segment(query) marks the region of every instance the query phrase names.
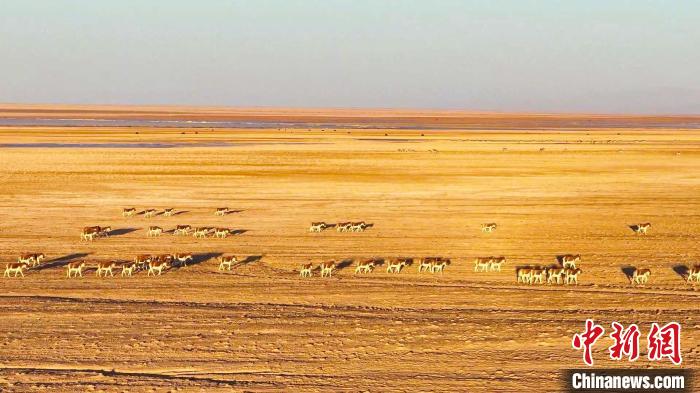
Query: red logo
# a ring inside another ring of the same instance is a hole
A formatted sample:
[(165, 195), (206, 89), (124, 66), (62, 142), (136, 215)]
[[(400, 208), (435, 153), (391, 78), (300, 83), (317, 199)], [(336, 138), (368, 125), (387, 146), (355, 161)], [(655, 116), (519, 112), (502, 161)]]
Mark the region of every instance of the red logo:
[(657, 323), (652, 323), (650, 332), (648, 338), (648, 358), (653, 361), (658, 360), (662, 360), (665, 356), (676, 365), (680, 364), (682, 360), (680, 349), (680, 337), (681, 325), (675, 322), (671, 322), (660, 328)]
[(593, 320), (587, 318), (586, 323), (586, 328), (583, 334), (575, 334), (572, 341), (573, 348), (578, 350), (583, 349), (583, 359), (586, 364), (590, 366), (593, 366), (592, 351), (591, 349), (594, 343), (604, 334), (604, 329), (602, 326), (594, 324)]
[[(682, 359), (680, 347), (680, 341), (681, 325), (676, 322), (671, 322), (661, 327), (656, 323), (652, 323), (648, 338), (648, 359), (652, 361), (658, 361), (668, 358), (673, 364), (678, 365), (682, 363)], [(618, 322), (611, 322), (613, 332), (608, 336), (613, 340), (613, 344), (608, 348), (609, 355), (612, 360), (621, 360), (625, 357), (632, 362), (638, 359), (640, 354), (639, 347), (640, 330), (636, 324), (631, 324), (626, 328)], [(575, 334), (572, 340), (572, 347), (577, 350), (583, 350), (583, 362), (589, 366), (593, 366), (592, 348), (599, 338), (603, 336), (605, 329), (600, 325), (595, 324), (593, 320), (587, 318), (584, 332)]]
[(623, 355), (627, 355), (629, 361), (635, 361), (639, 356), (639, 338), (640, 334), (638, 326), (632, 323), (625, 331), (624, 326), (617, 322), (613, 322), (612, 325), (614, 332), (609, 335), (615, 341), (613, 345), (608, 348), (610, 354), (610, 358), (614, 360), (622, 360)]

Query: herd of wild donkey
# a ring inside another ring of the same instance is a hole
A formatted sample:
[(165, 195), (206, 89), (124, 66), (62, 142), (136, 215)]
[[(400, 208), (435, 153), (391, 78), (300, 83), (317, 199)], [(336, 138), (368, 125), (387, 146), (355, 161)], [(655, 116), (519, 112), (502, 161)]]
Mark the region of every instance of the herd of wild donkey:
[[(177, 253), (154, 255), (137, 255), (133, 261), (122, 262), (116, 261), (97, 262), (94, 266), (97, 277), (114, 276), (115, 269), (120, 269), (122, 276), (130, 276), (139, 271), (146, 271), (148, 276), (161, 275), (163, 271), (175, 267), (186, 267), (188, 261), (194, 261), (194, 256), (190, 253)], [(579, 266), (582, 257), (578, 254), (557, 255), (557, 263), (546, 267), (540, 266), (525, 266), (516, 268), (517, 283), (532, 284), (578, 284), (578, 276), (583, 272)], [(418, 273), (442, 273), (452, 263), (450, 258), (436, 257), (410, 258), (400, 257), (388, 259), (368, 258), (359, 260), (355, 269), (355, 274), (371, 273), (378, 265), (386, 263), (386, 272), (399, 274), (406, 266), (416, 264)], [(188, 225), (178, 225), (171, 231), (174, 236), (191, 234), (196, 238), (205, 238), (209, 236), (223, 238), (243, 232), (228, 228), (212, 227), (192, 227)], [(44, 253), (26, 253), (19, 256), (17, 262), (7, 263), (3, 277), (24, 277), (24, 271), (39, 266), (45, 258)], [(335, 228), (337, 232), (362, 232), (374, 225), (361, 221), (332, 224), (321, 222), (312, 222), (308, 232), (321, 232), (330, 228)], [(476, 257), (474, 263), (474, 272), (500, 272), (506, 258), (502, 256)], [(93, 226), (83, 228), (80, 237), (81, 241), (93, 241), (98, 238), (109, 237), (112, 231), (112, 227)], [(131, 217), (141, 214), (147, 218), (161, 214), (167, 218), (176, 214), (172, 207), (159, 212), (155, 209), (148, 209), (138, 213), (135, 208), (126, 208), (122, 210), (122, 217)], [(643, 285), (647, 283), (651, 274), (649, 269), (632, 268), (627, 274), (631, 284)], [(83, 260), (66, 263), (66, 277), (81, 277), (88, 264)], [(321, 277), (330, 277), (339, 265), (335, 260), (322, 262), (317, 266)], [(240, 262), (236, 256), (218, 256), (219, 270), (229, 270)], [(700, 265), (694, 265), (686, 272), (686, 280), (690, 283), (700, 283)], [(636, 234), (646, 235), (651, 227), (650, 222), (629, 226)], [(311, 277), (315, 269), (313, 263), (304, 263), (298, 272), (301, 277)], [(166, 231), (160, 226), (148, 226), (147, 237), (161, 236)], [(481, 232), (492, 233), (497, 229), (497, 223), (489, 223), (481, 225)], [(214, 215), (224, 216), (235, 211), (228, 208), (216, 208)]]

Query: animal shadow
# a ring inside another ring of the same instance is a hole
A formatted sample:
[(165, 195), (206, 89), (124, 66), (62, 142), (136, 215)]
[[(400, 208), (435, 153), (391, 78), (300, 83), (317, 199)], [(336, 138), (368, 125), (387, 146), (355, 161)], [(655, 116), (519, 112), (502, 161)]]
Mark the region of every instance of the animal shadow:
[(189, 211), (177, 211), (173, 213), (173, 216), (177, 216), (183, 214), (189, 213)]
[(36, 270), (41, 270), (48, 269), (56, 267), (62, 267), (75, 260), (87, 257), (90, 253), (73, 253), (57, 258), (53, 259), (45, 263), (41, 264), (34, 268)]
[(679, 264), (672, 267), (673, 271), (678, 274), (681, 278), (686, 279), (690, 270), (688, 266)]
[(245, 210), (230, 210), (225, 213), (225, 215), (227, 215), (234, 214), (243, 212)]
[(634, 225), (628, 225), (629, 228), (636, 233), (637, 232), (639, 231), (640, 227), (640, 226), (636, 224)]
[(563, 266), (563, 260), (565, 255), (561, 254), (563, 255), (556, 255), (556, 260), (559, 265)]
[(621, 267), (621, 270), (624, 275), (625, 273), (625, 275), (630, 282), (631, 282), (635, 271), (637, 270), (636, 267), (628, 265)]
[(210, 253), (193, 254), (193, 258), (189, 263), (188, 261), (188, 266), (192, 266), (195, 265), (200, 264), (206, 261), (217, 258), (223, 255), (223, 253), (219, 252), (208, 252)]
[(121, 228), (114, 230), (109, 233), (109, 236), (118, 236), (127, 234), (138, 230), (138, 228)]
[(235, 266), (242, 266), (256, 262), (261, 260), (263, 256), (261, 255), (250, 255), (252, 256), (247, 256), (247, 257), (236, 264)]
[(347, 258), (343, 260), (336, 264), (336, 270), (339, 271), (340, 271), (348, 267), (353, 263), (353, 259), (351, 258)]
[(245, 229), (235, 229), (237, 230), (230, 231), (230, 234), (235, 236), (243, 234), (249, 231)]

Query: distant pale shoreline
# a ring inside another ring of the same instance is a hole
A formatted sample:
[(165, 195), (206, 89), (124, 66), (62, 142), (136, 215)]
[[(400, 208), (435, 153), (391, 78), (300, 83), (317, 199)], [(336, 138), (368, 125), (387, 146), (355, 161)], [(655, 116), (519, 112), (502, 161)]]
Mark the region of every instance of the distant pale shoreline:
[(373, 109), (304, 109), (282, 108), (236, 108), (214, 107), (65, 105), (44, 105), (0, 104), (0, 126), (116, 127), (203, 128), (356, 128), (407, 129), (492, 129), (496, 130), (570, 128), (575, 129), (620, 128), (618, 127), (700, 129), (700, 115), (653, 116), (649, 115), (554, 114), (476, 112), (458, 111)]

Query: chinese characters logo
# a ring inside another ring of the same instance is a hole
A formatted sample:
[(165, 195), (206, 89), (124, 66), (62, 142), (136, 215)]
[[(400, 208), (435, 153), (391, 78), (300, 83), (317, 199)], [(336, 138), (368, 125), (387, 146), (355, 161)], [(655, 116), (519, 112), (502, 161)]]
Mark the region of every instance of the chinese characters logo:
[[(673, 364), (678, 365), (682, 362), (680, 343), (681, 325), (676, 322), (671, 322), (661, 327), (656, 323), (652, 323), (647, 339), (647, 358), (652, 361), (670, 360)], [(611, 322), (613, 332), (608, 336), (613, 340), (613, 344), (608, 348), (609, 355), (612, 360), (621, 360), (626, 356), (629, 362), (639, 359), (639, 341), (641, 334), (639, 327), (635, 324), (631, 324), (626, 328), (618, 322)], [(585, 332), (574, 334), (572, 341), (572, 347), (577, 350), (583, 350), (583, 360), (588, 366), (593, 366), (592, 347), (604, 334), (605, 330), (601, 325), (595, 324), (593, 320), (589, 319), (585, 322)]]

